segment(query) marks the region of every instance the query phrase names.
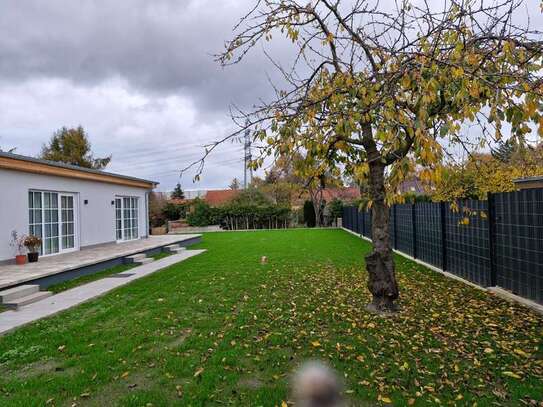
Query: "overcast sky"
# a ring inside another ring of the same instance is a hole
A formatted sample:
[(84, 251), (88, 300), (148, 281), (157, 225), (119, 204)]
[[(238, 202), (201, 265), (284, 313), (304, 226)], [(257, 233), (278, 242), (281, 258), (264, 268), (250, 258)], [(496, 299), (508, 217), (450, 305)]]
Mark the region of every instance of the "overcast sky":
[[(241, 65), (222, 69), (212, 56), (223, 49), (224, 41), (231, 37), (233, 26), (254, 2), (250, 0), (17, 0), (0, 0), (0, 149), (15, 148), (20, 155), (36, 155), (54, 131), (61, 127), (82, 125), (88, 132), (95, 154), (101, 156), (112, 154), (113, 159), (107, 170), (160, 181), (162, 190), (171, 190), (179, 178), (179, 169), (201, 156), (202, 145), (223, 137), (235, 128), (229, 117), (229, 106), (233, 103), (246, 108), (271, 96), (268, 74), (274, 81), (278, 75), (261, 52), (252, 52)], [(193, 184), (190, 174), (181, 180), (184, 189), (226, 188), (233, 177), (243, 178), (242, 145), (225, 144), (209, 159), (201, 182)], [(527, 0), (521, 19), (533, 18), (532, 27), (541, 28), (542, 22), (538, 0)], [(292, 50), (276, 37), (267, 50), (278, 60), (286, 59)]]
[[(229, 117), (229, 105), (250, 106), (271, 91), (265, 71), (266, 62), (262, 53), (256, 53), (240, 66), (223, 69), (214, 61), (213, 54), (221, 51), (235, 23), (251, 4), (250, 0), (131, 0), (127, 1), (19, 0), (3, 0), (0, 4), (0, 147), (4, 149), (15, 147), (18, 154), (36, 155), (55, 130), (63, 126), (83, 126), (88, 132), (96, 156), (112, 154), (113, 158), (108, 170), (159, 181), (163, 190), (171, 189), (179, 179), (178, 169), (202, 155), (201, 145), (224, 136), (235, 127)], [(233, 177), (243, 178), (242, 145), (226, 144), (210, 158), (201, 183), (193, 184), (190, 175), (182, 178), (184, 189), (227, 187)]]

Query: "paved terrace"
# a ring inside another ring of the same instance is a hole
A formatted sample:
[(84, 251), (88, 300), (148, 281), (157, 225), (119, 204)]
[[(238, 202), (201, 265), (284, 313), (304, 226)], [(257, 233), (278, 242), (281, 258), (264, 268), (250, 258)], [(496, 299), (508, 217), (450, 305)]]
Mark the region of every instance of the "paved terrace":
[(34, 280), (82, 268), (115, 259), (126, 257), (131, 255), (156, 249), (172, 244), (178, 243), (183, 247), (183, 242), (194, 241), (202, 236), (194, 233), (190, 235), (174, 235), (152, 236), (148, 238), (133, 241), (118, 243), (113, 243), (69, 253), (45, 257), (40, 257), (39, 262), (35, 263), (30, 263), (20, 266), (12, 264), (6, 265), (0, 265), (0, 289), (17, 285)]

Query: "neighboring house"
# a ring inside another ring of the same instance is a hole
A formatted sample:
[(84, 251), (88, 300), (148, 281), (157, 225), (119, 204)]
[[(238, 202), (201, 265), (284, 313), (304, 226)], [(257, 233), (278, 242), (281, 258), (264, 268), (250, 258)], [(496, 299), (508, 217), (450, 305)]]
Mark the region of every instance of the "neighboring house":
[(346, 187), (344, 188), (325, 188), (323, 191), (323, 196), (324, 200), (328, 203), (335, 199), (339, 199), (344, 202), (351, 202), (361, 198), (361, 196), (359, 187)]
[(73, 251), (106, 243), (119, 242), (147, 237), (149, 228), (148, 215), (148, 196), (157, 183), (150, 181), (126, 176), (7, 153), (0, 151), (0, 186), (2, 193), (0, 197), (0, 262), (14, 258), (13, 248), (9, 246), (11, 231), (15, 230), (20, 234), (33, 234), (42, 238), (42, 255), (51, 255)]
[(211, 206), (215, 207), (223, 205), (229, 202), (233, 199), (239, 194), (239, 190), (226, 189), (224, 190), (208, 190), (206, 194), (204, 199), (206, 203), (207, 203)]

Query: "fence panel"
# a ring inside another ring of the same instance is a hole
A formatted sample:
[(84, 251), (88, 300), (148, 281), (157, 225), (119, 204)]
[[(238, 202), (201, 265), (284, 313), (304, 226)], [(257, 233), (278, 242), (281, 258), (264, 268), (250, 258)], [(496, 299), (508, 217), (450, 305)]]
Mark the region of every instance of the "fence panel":
[(370, 239), (372, 238), (371, 227), (372, 229), (372, 214), (371, 210), (369, 210), (364, 212), (364, 236)]
[(442, 267), (443, 260), (441, 220), (441, 207), (439, 203), (415, 203), (416, 235), (416, 254), (419, 259), (437, 267)]
[(449, 204), (446, 213), (446, 258), (447, 271), (480, 285), (484, 287), (491, 285), (490, 246), (489, 226), (487, 217), (488, 209), (487, 201), (473, 200), (459, 201), (458, 210), (452, 210)]
[(495, 239), (494, 243), (496, 272), (496, 281), (497, 285), (526, 298), (543, 303), (543, 189), (531, 189), (515, 192), (494, 194), (493, 200), (494, 204)]
[(363, 215), (359, 210), (358, 212), (358, 208), (355, 208), (356, 213), (357, 217), (356, 216), (357, 221), (355, 226), (355, 230), (358, 234), (362, 234), (363, 232)]
[(411, 256), (414, 256), (414, 238), (413, 221), (412, 204), (398, 204), (396, 207), (396, 237), (397, 245), (396, 249)]
[(396, 248), (395, 246), (396, 242), (395, 229), (396, 229), (395, 224), (395, 213), (394, 206), (393, 206), (389, 208), (389, 228), (390, 244), (392, 248)]

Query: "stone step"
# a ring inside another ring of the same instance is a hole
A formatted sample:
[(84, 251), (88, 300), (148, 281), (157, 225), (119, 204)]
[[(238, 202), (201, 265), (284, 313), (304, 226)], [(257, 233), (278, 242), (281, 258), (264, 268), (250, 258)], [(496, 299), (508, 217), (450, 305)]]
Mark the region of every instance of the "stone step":
[(154, 261), (154, 259), (152, 258), (146, 258), (139, 260), (134, 263), (136, 263), (140, 265), (142, 265), (150, 263)]
[(172, 245), (168, 245), (163, 248), (169, 250), (175, 249), (180, 247), (180, 245), (178, 244), (170, 244)]
[(3, 304), (7, 307), (13, 309), (18, 309), (23, 306), (36, 302), (51, 296), (54, 293), (47, 291), (39, 291), (29, 295), (15, 299)]
[(170, 250), (171, 252), (178, 253), (186, 251), (186, 247), (177, 247), (179, 248), (171, 249)]
[(141, 254), (137, 254), (125, 257), (125, 262), (128, 263), (138, 263), (147, 258), (145, 253), (139, 253)]
[(39, 285), (23, 285), (1, 291), (0, 292), (0, 303), (4, 304), (10, 302), (19, 298), (27, 296), (35, 293), (39, 291)]

